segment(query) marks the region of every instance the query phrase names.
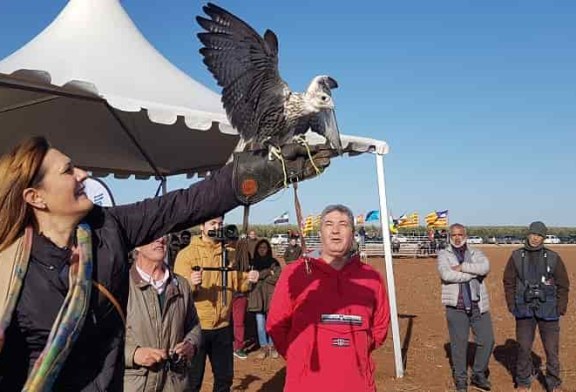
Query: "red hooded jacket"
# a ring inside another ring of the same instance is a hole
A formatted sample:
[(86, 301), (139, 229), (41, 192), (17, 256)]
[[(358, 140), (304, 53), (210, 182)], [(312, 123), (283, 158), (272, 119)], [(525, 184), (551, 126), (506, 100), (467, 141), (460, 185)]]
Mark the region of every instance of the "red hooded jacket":
[(309, 273), (303, 258), (284, 268), (276, 287), (267, 319), (267, 329), (278, 351), (287, 361), (285, 392), (300, 391), (375, 391), (374, 376), (375, 367), (370, 353), (383, 343), (386, 337), (390, 318), (388, 299), (381, 275), (374, 268), (361, 262), (356, 256), (338, 272), (321, 259), (309, 259)]

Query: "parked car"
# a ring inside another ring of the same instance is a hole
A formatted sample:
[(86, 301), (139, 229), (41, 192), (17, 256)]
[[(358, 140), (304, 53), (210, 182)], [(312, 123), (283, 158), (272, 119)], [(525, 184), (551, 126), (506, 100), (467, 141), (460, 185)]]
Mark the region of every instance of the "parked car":
[(546, 244), (560, 244), (561, 242), (559, 238), (555, 235), (546, 235), (544, 242)]
[(482, 237), (478, 236), (468, 236), (467, 238), (467, 242), (470, 244), (483, 244), (484, 241), (483, 241)]
[(288, 243), (289, 241), (288, 234), (273, 234), (270, 240), (270, 244), (273, 245), (283, 245)]

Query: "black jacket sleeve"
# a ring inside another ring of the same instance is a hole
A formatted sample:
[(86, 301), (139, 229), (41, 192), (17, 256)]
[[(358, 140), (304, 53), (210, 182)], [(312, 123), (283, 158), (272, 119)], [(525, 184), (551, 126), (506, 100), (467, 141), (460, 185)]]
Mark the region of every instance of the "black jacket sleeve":
[(516, 266), (515, 268), (513, 257), (511, 256), (508, 261), (505, 268), (503, 278), (503, 282), (505, 297), (508, 309), (511, 313), (514, 311), (515, 304), (516, 286)]
[(558, 261), (554, 273), (555, 282), (557, 287), (557, 301), (558, 311), (560, 315), (564, 315), (567, 309), (569, 294), (569, 288), (570, 284), (568, 274), (566, 270), (565, 265), (563, 261), (558, 254)]
[(128, 249), (148, 243), (161, 236), (171, 232), (182, 230), (222, 215), (240, 204), (232, 187), (232, 165), (228, 165), (216, 172), (208, 178), (194, 184), (188, 188), (171, 192), (165, 195), (128, 205), (109, 208), (108, 212), (116, 219), (125, 237), (126, 243)]

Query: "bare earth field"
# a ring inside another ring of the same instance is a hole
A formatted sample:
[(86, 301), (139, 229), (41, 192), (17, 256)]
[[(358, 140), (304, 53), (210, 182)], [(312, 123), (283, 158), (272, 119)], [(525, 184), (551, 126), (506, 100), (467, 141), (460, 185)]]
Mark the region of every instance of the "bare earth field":
[[(406, 366), (405, 377), (395, 380), (394, 362), (391, 331), (384, 346), (374, 353), (377, 369), (376, 380), (379, 391), (453, 391), (448, 353), (448, 335), (443, 307), (440, 302), (440, 283), (436, 270), (436, 259), (394, 259), (394, 267), (402, 349)], [(506, 308), (501, 280), (504, 268), (510, 254), (517, 246), (488, 246), (481, 247), (491, 261), (491, 272), (487, 279), (496, 344), (490, 363), (491, 379), (494, 392), (514, 391), (512, 374), (516, 349), (514, 320)], [(246, 361), (235, 359), (235, 390), (256, 391), (282, 391), (284, 379), (284, 361), (280, 359), (257, 360), (252, 352)], [(572, 290), (567, 315), (561, 320), (561, 365), (565, 391), (576, 391), (576, 309)], [(572, 285), (576, 284), (576, 246), (552, 246), (562, 257), (569, 273)], [(534, 360), (545, 366), (545, 356), (538, 335), (533, 350)], [(208, 366), (202, 391), (212, 391), (211, 371)], [(370, 263), (380, 270), (384, 271), (383, 259), (370, 259)], [(541, 384), (535, 381), (531, 391), (545, 391)]]

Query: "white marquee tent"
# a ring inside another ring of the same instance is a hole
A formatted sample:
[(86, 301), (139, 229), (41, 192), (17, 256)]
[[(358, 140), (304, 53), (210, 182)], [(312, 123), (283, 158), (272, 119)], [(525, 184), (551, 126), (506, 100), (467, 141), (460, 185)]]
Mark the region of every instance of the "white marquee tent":
[[(70, 0), (65, 8), (49, 26), (23, 47), (0, 62), (0, 154), (4, 153), (21, 140), (32, 135), (46, 135), (52, 143), (71, 157), (77, 165), (98, 175), (113, 174), (118, 177), (136, 176), (144, 178), (155, 176), (162, 178), (169, 175), (202, 173), (221, 167), (227, 160), (238, 140), (238, 135), (230, 126), (220, 103), (220, 96), (183, 73), (159, 53), (141, 34), (117, 0)], [(388, 145), (383, 141), (342, 135), (344, 149), (349, 155), (370, 152), (376, 154), (381, 211), (388, 211), (385, 196), (383, 156), (388, 152)], [(403, 374), (387, 218), (387, 213), (381, 213), (386, 253), (386, 271), (390, 298), (397, 377)], [(310, 142), (322, 142), (311, 134)]]

